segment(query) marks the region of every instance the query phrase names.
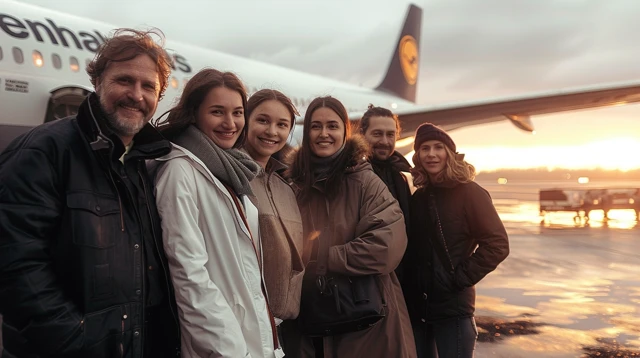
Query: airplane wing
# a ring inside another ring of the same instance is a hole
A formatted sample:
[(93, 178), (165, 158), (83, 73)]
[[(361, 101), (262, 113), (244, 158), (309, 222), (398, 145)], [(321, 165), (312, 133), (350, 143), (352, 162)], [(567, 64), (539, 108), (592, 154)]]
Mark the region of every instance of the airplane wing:
[(531, 116), (577, 110), (635, 103), (640, 102), (640, 82), (632, 82), (593, 86), (520, 96), (516, 97), (457, 104), (449, 104), (441, 106), (413, 107), (397, 111), (402, 127), (401, 138), (412, 136), (419, 125), (425, 122), (430, 122), (440, 126), (446, 130), (450, 130), (466, 126), (494, 122), (504, 120), (509, 120), (520, 129), (527, 131), (534, 131), (531, 120)]

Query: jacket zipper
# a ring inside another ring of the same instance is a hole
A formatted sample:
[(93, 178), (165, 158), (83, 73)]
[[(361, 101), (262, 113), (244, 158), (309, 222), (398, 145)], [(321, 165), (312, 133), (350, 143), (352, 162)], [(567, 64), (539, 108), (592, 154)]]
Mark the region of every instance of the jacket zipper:
[(142, 174), (139, 169), (138, 171), (145, 193), (145, 200), (147, 201), (146, 205), (149, 216), (153, 238), (154, 246), (158, 255), (159, 260), (163, 270), (165, 274), (165, 283), (167, 287), (167, 293), (169, 296), (167, 298), (174, 321), (178, 329), (178, 343), (181, 338), (179, 322), (175, 314), (176, 306), (175, 308), (171, 299), (171, 287), (169, 281), (169, 277), (170, 273), (162, 259), (162, 254), (157, 244), (156, 238), (157, 238), (151, 211), (149, 207), (147, 187)]
[[(141, 273), (142, 281), (141, 294), (142, 322), (140, 330), (141, 352), (141, 356), (144, 356), (144, 339), (143, 341), (145, 330), (146, 305), (145, 296), (146, 298), (145, 289), (146, 285), (145, 276), (145, 265), (141, 263)], [(125, 183), (125, 190), (127, 194), (129, 199), (133, 205), (134, 211), (138, 220), (139, 228), (141, 234), (144, 233), (144, 229), (140, 214), (136, 204), (136, 201), (132, 194), (126, 186)], [(139, 253), (142, 257), (141, 261), (144, 262), (144, 237), (142, 236)], [(126, 170), (123, 164), (122, 170)], [(145, 194), (146, 197), (146, 191)]]

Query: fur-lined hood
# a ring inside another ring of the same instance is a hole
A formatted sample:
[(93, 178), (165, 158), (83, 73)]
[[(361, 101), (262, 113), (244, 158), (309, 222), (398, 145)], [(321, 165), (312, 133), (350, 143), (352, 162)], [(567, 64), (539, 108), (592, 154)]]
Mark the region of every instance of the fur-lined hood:
[[(348, 166), (344, 170), (349, 173), (359, 171), (370, 165), (368, 158), (370, 154), (370, 148), (365, 138), (361, 135), (357, 134), (353, 134), (347, 141), (343, 150), (349, 157)], [(298, 159), (297, 154), (301, 148), (300, 147), (291, 151), (286, 157), (284, 161), (289, 167), (295, 166)]]

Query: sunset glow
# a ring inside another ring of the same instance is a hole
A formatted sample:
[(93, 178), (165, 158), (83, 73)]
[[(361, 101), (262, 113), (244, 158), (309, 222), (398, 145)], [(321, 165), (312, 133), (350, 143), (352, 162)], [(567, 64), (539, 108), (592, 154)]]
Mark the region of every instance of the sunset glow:
[[(522, 147), (477, 147), (458, 145), (459, 152), (465, 154), (465, 159), (476, 167), (477, 171), (492, 171), (500, 169), (521, 169), (545, 167), (549, 169), (559, 168), (568, 169), (592, 169), (619, 170), (626, 171), (640, 168), (640, 139), (628, 137), (602, 140), (581, 145)], [(405, 156), (410, 162), (413, 151)]]

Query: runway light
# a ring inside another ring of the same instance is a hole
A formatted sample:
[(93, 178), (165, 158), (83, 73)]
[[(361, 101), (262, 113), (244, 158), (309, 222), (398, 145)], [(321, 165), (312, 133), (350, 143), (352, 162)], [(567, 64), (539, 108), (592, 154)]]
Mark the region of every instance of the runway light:
[(590, 182), (588, 181), (590, 181), (588, 177), (579, 177), (578, 179), (578, 183), (581, 184), (586, 184)]
[(498, 184), (503, 185), (507, 184), (508, 181), (507, 178), (500, 178), (497, 180)]
[(397, 107), (397, 103), (392, 103), (391, 105), (392, 109), (396, 109)]
[(635, 202), (635, 200), (631, 198), (630, 198), (628, 202), (630, 203), (628, 204), (634, 204)]

